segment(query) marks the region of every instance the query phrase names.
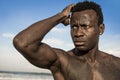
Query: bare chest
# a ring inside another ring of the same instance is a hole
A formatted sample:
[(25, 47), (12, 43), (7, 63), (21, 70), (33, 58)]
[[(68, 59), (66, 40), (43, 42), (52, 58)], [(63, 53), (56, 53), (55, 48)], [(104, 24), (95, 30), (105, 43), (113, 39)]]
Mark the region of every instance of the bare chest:
[(107, 64), (101, 63), (95, 63), (93, 64), (88, 62), (84, 60), (81, 60), (73, 58), (68, 58), (68, 62), (67, 66), (64, 67), (64, 71), (61, 72), (64, 74), (65, 80), (119, 80), (120, 78), (120, 68), (118, 68), (115, 66), (113, 65), (115, 64), (109, 64), (105, 63)]

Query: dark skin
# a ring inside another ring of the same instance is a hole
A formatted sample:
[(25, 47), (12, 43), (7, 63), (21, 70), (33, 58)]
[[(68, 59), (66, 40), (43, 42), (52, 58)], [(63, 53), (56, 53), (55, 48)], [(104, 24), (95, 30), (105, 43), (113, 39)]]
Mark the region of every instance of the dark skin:
[(74, 7), (73, 3), (72, 5), (67, 6), (63, 11), (57, 14), (56, 15), (46, 19), (33, 24), (26, 29), (19, 33), (14, 39), (13, 43), (16, 48), (29, 62), (38, 67), (46, 69), (49, 69), (52, 73), (55, 80), (119, 80), (120, 78), (120, 59), (118, 58), (103, 52), (98, 49), (99, 36), (104, 32), (104, 24), (102, 24), (98, 25), (98, 17), (95, 11), (91, 9), (92, 10), (86, 10), (72, 13), (70, 21), (71, 31), (71, 35), (75, 48), (69, 51), (65, 51), (63, 50), (50, 47), (49, 45), (41, 42), (41, 41), (46, 34), (54, 27), (58, 24), (61, 23), (65, 23), (63, 24), (67, 25), (70, 23), (68, 21), (70, 12), (72, 7)]

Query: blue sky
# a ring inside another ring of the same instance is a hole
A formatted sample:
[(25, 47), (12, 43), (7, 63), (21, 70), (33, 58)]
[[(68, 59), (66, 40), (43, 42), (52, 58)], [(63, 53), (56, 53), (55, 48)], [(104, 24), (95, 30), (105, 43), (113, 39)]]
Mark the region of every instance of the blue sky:
[[(35, 22), (47, 18), (56, 14), (61, 11), (64, 7), (72, 3), (76, 3), (84, 0), (0, 0), (0, 11), (1, 9), (0, 16), (0, 59), (0, 70), (17, 71), (26, 71), (39, 72), (43, 72), (44, 70), (33, 66), (13, 47), (12, 42), (13, 37), (22, 30), (26, 28)], [(120, 4), (119, 6), (120, 1), (118, 0), (93, 0), (96, 2), (100, 4), (103, 10), (104, 20), (105, 26), (106, 26), (104, 34), (100, 36), (100, 46), (99, 44), (100, 50), (107, 52), (116, 56), (120, 56), (120, 32), (120, 22), (119, 24), (120, 18)], [(48, 33), (43, 41), (49, 44), (54, 47), (60, 48), (66, 50), (72, 49), (74, 47), (71, 40), (70, 34), (69, 30), (70, 32), (69, 26), (65, 27), (61, 24), (60, 24), (57, 26)]]

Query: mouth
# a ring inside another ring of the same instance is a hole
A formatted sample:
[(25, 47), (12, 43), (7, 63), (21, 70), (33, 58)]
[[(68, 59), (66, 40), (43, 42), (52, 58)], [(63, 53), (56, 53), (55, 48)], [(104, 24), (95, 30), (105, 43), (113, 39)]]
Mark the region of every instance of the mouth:
[(75, 45), (77, 46), (81, 46), (85, 45), (85, 41), (74, 41)]
[(85, 38), (75, 38), (77, 37), (73, 38), (73, 39), (75, 46), (84, 46), (86, 42)]

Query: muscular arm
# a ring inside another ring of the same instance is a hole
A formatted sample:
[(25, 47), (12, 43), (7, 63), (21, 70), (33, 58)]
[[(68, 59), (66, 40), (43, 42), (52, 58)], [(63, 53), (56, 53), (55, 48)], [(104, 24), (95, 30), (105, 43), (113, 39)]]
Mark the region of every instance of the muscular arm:
[(35, 23), (30, 26), (26, 29), (21, 32), (15, 37), (13, 41), (14, 45), (19, 52), (27, 59), (33, 64), (39, 67), (45, 68), (49, 68), (57, 59), (57, 56), (55, 52), (54, 53), (54, 49), (47, 45), (48, 44), (41, 43), (41, 41), (46, 34), (46, 33), (50, 31), (53, 27), (62, 22), (67, 18), (68, 18), (70, 11), (73, 6), (74, 5), (69, 5), (71, 6), (66, 7), (63, 11), (59, 13), (54, 16), (51, 17)]

